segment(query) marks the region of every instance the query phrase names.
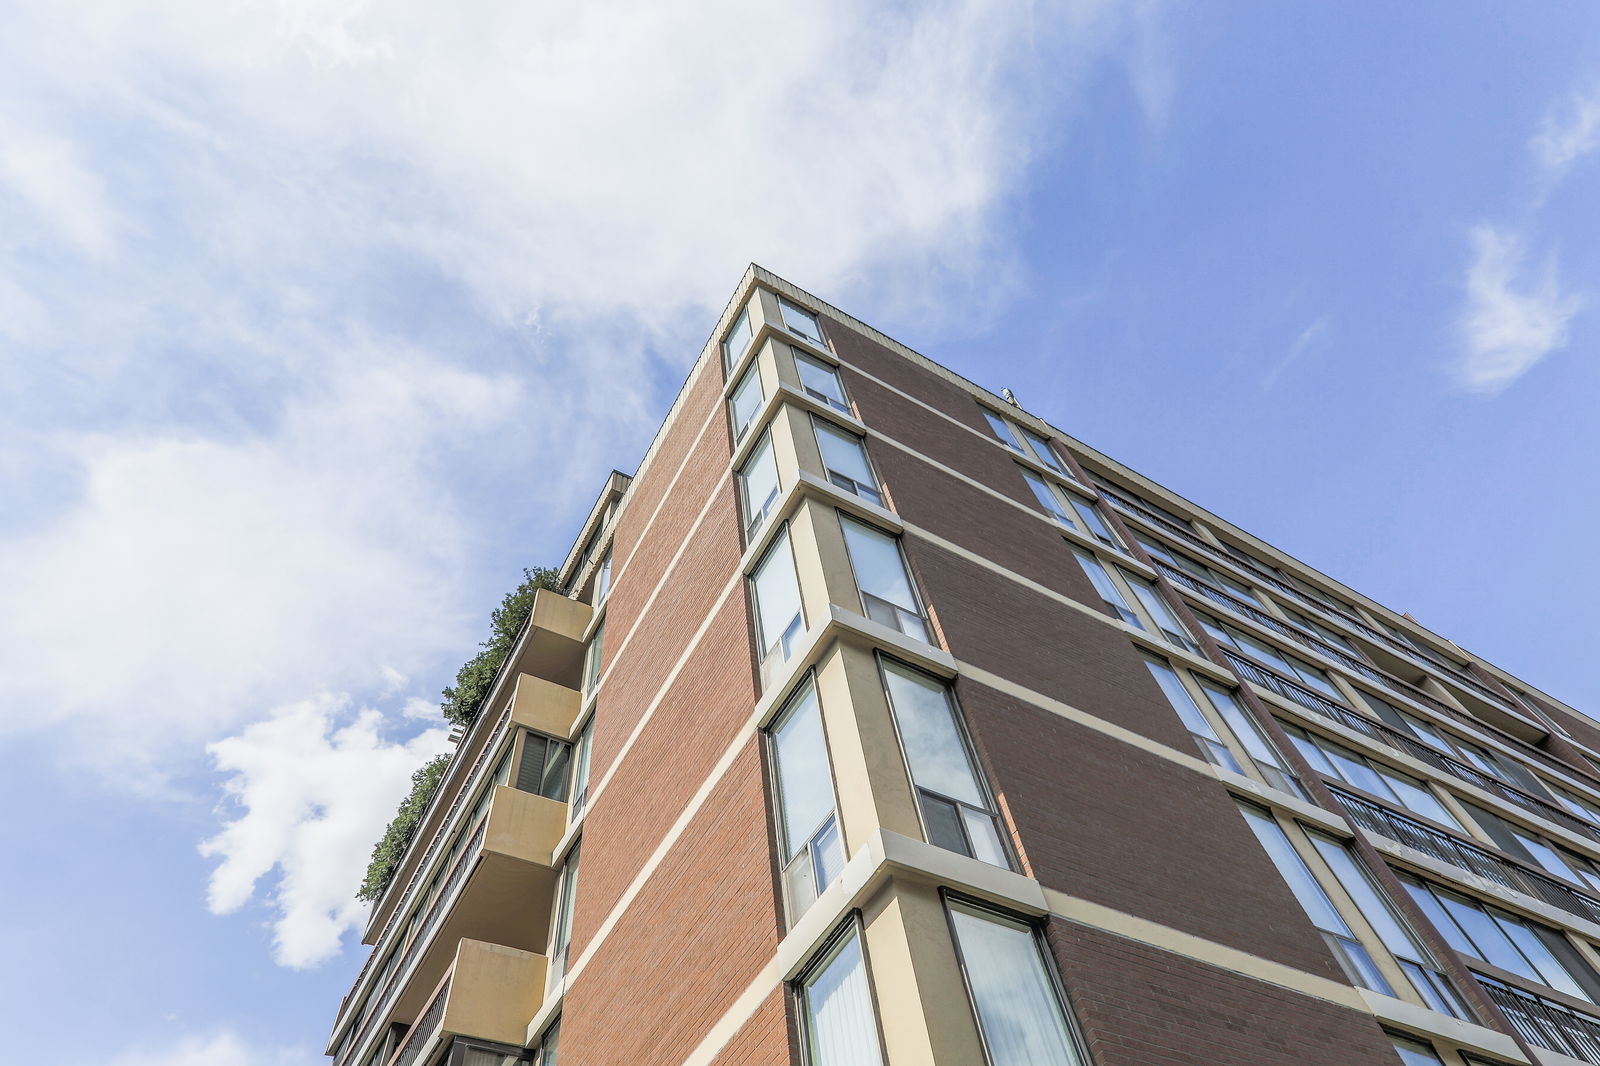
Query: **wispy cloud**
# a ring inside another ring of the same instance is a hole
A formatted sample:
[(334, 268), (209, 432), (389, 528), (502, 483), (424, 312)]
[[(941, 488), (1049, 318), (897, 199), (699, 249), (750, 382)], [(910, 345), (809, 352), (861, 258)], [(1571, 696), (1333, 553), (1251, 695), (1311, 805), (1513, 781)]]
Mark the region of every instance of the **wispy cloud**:
[(1576, 92), (1559, 102), (1548, 111), (1529, 146), (1545, 180), (1553, 182), (1563, 179), (1578, 160), (1600, 147), (1600, 81), (1583, 91)]
[(1260, 387), (1264, 392), (1273, 388), (1283, 373), (1300, 361), (1307, 353), (1326, 345), (1331, 331), (1331, 319), (1325, 315), (1317, 318), (1298, 333), (1286, 353), (1270, 366), (1261, 378)]
[(109, 1058), (110, 1066), (216, 1066), (224, 1063), (228, 1066), (310, 1066), (323, 1060), (312, 1052), (277, 1048), (263, 1048), (258, 1042), (246, 1040), (232, 1030), (222, 1029), (210, 1033), (182, 1035), (157, 1047), (137, 1048), (114, 1054)]
[(202, 854), (222, 859), (210, 879), (208, 902), (214, 914), (235, 912), (256, 896), (263, 879), (273, 879), (268, 901), (273, 914), (275, 957), (281, 964), (298, 968), (318, 964), (337, 953), (343, 933), (356, 927), (368, 909), (353, 898), (371, 849), (405, 791), (409, 776), (426, 758), (449, 749), (443, 728), (430, 729), (402, 743), (384, 737), (382, 714), (371, 708), (352, 714), (347, 701), (328, 695), (276, 708), (267, 719), (209, 747), (218, 770), (226, 774), (227, 816), (232, 816), (221, 832), (202, 845)]
[(1570, 321), (1583, 305), (1578, 297), (1563, 291), (1554, 257), (1530, 269), (1524, 244), (1516, 234), (1480, 224), (1471, 231), (1473, 255), (1465, 280), (1466, 300), (1458, 324), (1465, 353), (1457, 367), (1458, 380), (1469, 390), (1492, 394), (1503, 390), (1552, 352), (1567, 346)]

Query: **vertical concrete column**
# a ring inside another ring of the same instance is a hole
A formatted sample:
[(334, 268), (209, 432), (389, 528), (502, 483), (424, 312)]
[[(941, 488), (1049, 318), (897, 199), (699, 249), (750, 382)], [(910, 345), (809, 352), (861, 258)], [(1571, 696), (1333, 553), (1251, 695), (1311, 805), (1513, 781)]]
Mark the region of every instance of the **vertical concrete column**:
[(933, 887), (893, 880), (863, 907), (867, 952), (889, 1066), (968, 1066), (983, 1062), (981, 1044), (962, 978), (942, 901)]

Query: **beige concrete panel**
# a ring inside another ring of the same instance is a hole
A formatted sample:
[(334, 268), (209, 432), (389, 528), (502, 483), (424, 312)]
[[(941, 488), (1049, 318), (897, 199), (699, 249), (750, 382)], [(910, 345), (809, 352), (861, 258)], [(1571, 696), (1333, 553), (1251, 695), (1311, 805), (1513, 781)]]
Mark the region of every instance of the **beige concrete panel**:
[(802, 499), (800, 504), (789, 516), (787, 528), (802, 599), (805, 626), (809, 630), (816, 627), (827, 619), (830, 587), (826, 574), (821, 564), (817, 542), (817, 509)]
[(836, 642), (818, 667), (816, 676), (819, 700), (828, 737), (847, 855), (852, 855), (881, 828), (918, 839), (923, 835), (909, 780), (871, 652)]
[(496, 786), (486, 824), (483, 851), (502, 854), (542, 866), (551, 866), (553, 850), (561, 838), (566, 826), (567, 804), (505, 786)]
[(807, 499), (804, 509), (812, 515), (816, 558), (826, 590), (827, 601), (864, 614), (836, 509), (816, 499)]
[(513, 693), (511, 708), (512, 721), (517, 725), (556, 737), (569, 738), (581, 707), (581, 694), (576, 690), (527, 674), (520, 674)]
[(458, 946), (442, 1020), (442, 1027), (446, 1032), (514, 1044), (523, 1043), (527, 1020), (538, 1008), (543, 998), (548, 961), (543, 955), (476, 940), (463, 939)]
[(594, 608), (579, 601), (568, 598), (550, 589), (540, 589), (536, 593), (530, 621), (533, 627), (542, 628), (572, 640), (581, 640)]
[(932, 1064), (939, 1066), (966, 1066), (984, 1061), (981, 1045), (962, 979), (943, 905), (934, 889), (892, 881), (863, 905), (867, 952), (889, 1065)]
[[(821, 480), (826, 481), (822, 460), (811, 423), (810, 412), (795, 406), (785, 405), (779, 420), (784, 423), (784, 438), (788, 444), (788, 453), (780, 458), (780, 474), (785, 485), (792, 484), (796, 477), (796, 470), (805, 470)], [(786, 458), (790, 465), (783, 465)]]

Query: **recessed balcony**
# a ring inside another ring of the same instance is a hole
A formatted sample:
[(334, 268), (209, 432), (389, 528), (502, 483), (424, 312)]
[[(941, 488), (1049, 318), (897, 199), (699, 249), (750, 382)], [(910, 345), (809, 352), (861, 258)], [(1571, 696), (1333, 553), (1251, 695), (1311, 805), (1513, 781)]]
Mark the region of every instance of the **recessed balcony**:
[(521, 1045), (528, 1020), (537, 1012), (544, 996), (548, 959), (540, 954), (476, 940), (460, 940), (450, 970), (430, 996), (428, 1003), (389, 1059), (389, 1066), (413, 1066), (430, 1061), (437, 1051), (458, 1037), (476, 1038), (506, 1045)]
[(456, 957), (457, 945), (463, 940), (478, 940), (530, 953), (544, 950), (558, 875), (552, 855), (567, 825), (567, 804), (505, 786), (495, 786), (487, 812), (423, 911), (390, 981), (372, 991), (377, 1006), (355, 1039), (346, 1044), (336, 1066), (349, 1066), (372, 1042), (372, 1036), (396, 1024), (411, 1025), (427, 1011), (432, 996)]

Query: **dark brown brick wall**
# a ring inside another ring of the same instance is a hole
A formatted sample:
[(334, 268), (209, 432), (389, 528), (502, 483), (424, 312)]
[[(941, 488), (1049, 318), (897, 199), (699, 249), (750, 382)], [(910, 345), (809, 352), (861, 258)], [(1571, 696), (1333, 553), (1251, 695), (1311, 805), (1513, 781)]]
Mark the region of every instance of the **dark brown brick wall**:
[(1397, 1056), (1371, 1016), (1097, 930), (1053, 919), (1046, 932), (1096, 1066), (1393, 1066)]

